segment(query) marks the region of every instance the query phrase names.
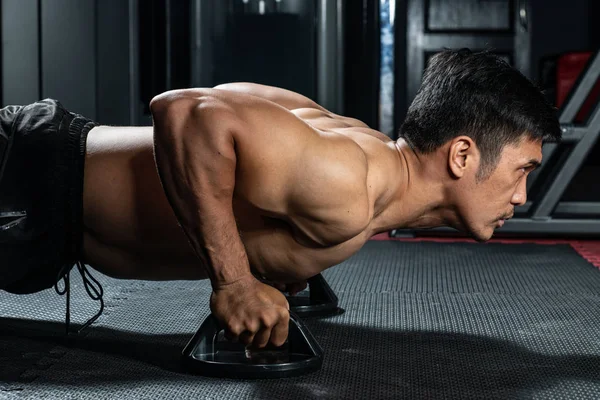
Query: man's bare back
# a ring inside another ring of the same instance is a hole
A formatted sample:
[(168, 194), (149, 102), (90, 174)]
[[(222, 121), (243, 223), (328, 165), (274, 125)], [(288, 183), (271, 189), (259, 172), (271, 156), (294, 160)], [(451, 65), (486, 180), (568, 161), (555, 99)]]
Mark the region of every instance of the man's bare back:
[[(277, 104), (247, 94), (218, 90), (221, 101), (245, 107), (254, 131), (245, 141), (237, 144), (237, 164), (233, 209), (239, 231), (253, 272), (270, 280), (281, 282), (302, 281), (350, 257), (374, 234), (382, 230), (375, 215), (391, 190), (384, 167), (389, 168), (390, 162), (400, 164), (394, 141), (358, 121), (333, 114), (317, 106), (285, 109)], [(84, 190), (84, 261), (103, 273), (122, 278), (171, 279), (203, 279), (208, 277), (179, 223), (161, 185), (154, 158), (153, 127), (97, 127), (88, 134)], [(285, 202), (281, 195), (294, 196), (292, 204)], [(250, 102), (257, 111), (247, 111)]]

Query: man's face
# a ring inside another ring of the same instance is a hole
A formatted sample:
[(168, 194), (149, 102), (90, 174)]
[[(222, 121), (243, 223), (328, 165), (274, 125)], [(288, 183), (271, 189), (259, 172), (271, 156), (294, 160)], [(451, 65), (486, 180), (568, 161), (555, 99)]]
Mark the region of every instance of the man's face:
[(502, 152), (500, 160), (496, 168), (487, 179), (477, 182), (475, 174), (469, 174), (465, 183), (464, 188), (459, 195), (458, 210), (461, 228), (471, 235), (475, 240), (482, 241), (489, 240), (493, 235), (495, 229), (503, 225), (504, 221), (514, 215), (514, 206), (523, 205), (526, 201), (526, 178), (541, 163), (542, 155), (541, 151), (542, 142), (524, 138), (520, 143), (513, 145), (507, 145)]

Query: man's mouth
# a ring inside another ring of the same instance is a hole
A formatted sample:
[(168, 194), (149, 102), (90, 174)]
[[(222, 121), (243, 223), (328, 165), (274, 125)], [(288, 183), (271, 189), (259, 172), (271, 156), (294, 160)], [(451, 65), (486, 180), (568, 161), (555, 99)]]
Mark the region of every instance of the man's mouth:
[(512, 218), (513, 215), (511, 215), (506, 217), (505, 217), (498, 220), (498, 223), (499, 227), (502, 227), (506, 221), (507, 220), (511, 218)]

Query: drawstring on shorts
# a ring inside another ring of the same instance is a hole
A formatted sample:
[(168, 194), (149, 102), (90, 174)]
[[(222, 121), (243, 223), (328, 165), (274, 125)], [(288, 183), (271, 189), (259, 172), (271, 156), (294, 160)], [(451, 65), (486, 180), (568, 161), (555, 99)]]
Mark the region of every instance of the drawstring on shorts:
[[(73, 333), (78, 334), (88, 327), (98, 319), (104, 310), (103, 289), (98, 280), (94, 278), (84, 264), (77, 260), (76, 266), (82, 277), (85, 289), (89, 297), (93, 300), (100, 302), (100, 310), (81, 327)], [(67, 264), (59, 272), (57, 281), (54, 286), (58, 295), (66, 295), (66, 312), (65, 316), (66, 332), (67, 335), (71, 334), (70, 327), (70, 271), (71, 267)], [(64, 288), (60, 289), (59, 284), (60, 280), (64, 281)]]

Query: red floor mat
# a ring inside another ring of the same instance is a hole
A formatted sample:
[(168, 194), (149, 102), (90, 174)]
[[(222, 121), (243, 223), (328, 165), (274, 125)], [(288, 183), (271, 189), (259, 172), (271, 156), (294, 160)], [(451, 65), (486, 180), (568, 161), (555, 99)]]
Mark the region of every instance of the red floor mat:
[[(542, 239), (520, 239), (493, 239), (488, 242), (491, 243), (532, 243), (548, 245), (559, 244), (570, 244), (579, 254), (596, 267), (600, 268), (600, 240), (564, 240)], [(413, 238), (391, 238), (387, 233), (383, 233), (374, 236), (370, 239), (380, 241), (385, 240), (408, 241), (406, 242), (415, 241), (451, 242), (474, 242), (474, 240), (465, 238), (450, 238), (446, 237), (442, 238), (431, 237)]]

